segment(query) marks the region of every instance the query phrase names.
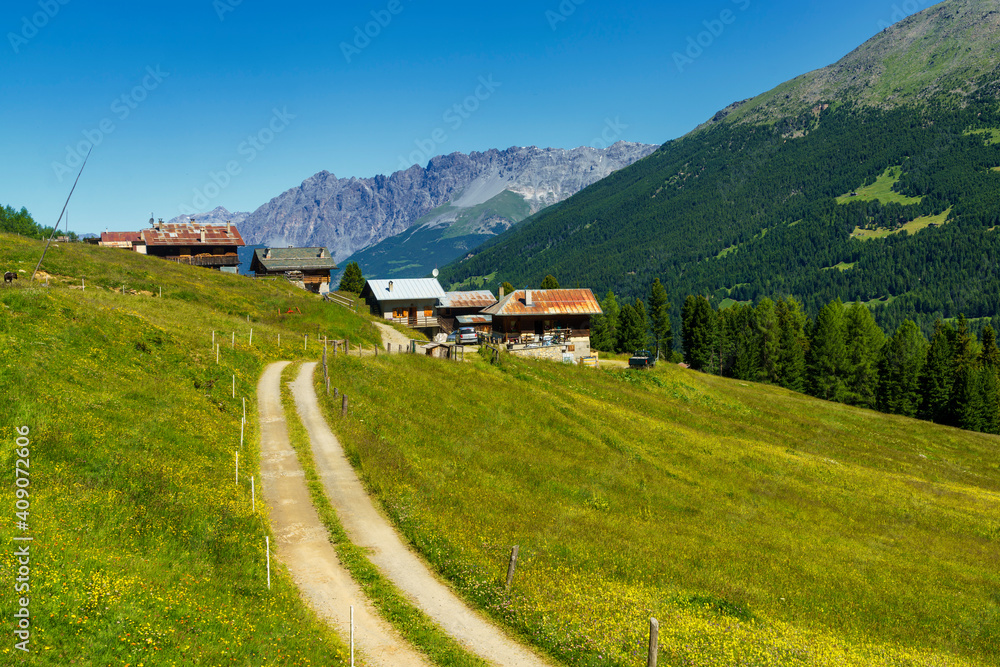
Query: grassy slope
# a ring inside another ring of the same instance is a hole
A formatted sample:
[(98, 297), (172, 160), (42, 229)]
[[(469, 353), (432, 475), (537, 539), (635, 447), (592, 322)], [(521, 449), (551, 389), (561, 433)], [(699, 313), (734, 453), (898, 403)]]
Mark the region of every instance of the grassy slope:
[[(1000, 557), (1000, 447), (998, 439), (820, 401), (772, 387), (735, 382), (664, 366), (650, 373), (592, 371), (530, 361), (509, 362), (505, 369), (400, 356), (375, 360), (337, 359), (330, 372), (351, 399), (351, 419), (333, 422), (364, 478), (411, 540), (463, 593), (534, 642), (573, 665), (643, 665), (647, 617), (661, 619), (661, 664), (724, 665), (850, 664), (923, 665), (1000, 664), (1000, 579), (994, 566)], [(502, 592), (507, 556), (513, 544), (521, 545), (521, 557), (511, 597)]]
[(922, 202), (922, 197), (913, 198), (896, 192), (893, 188), (900, 178), (902, 171), (901, 166), (888, 167), (871, 185), (857, 188), (853, 197), (850, 193), (841, 196), (836, 199), (838, 204), (844, 204), (854, 201), (879, 201), (884, 204), (897, 203), (904, 206)]
[[(259, 479), (255, 387), (265, 363), (302, 352), (304, 333), (375, 342), (375, 330), (366, 320), (279, 282), (258, 282), (124, 252), (74, 244), (50, 249), (44, 268), (54, 276), (49, 289), (26, 285), (42, 244), (0, 234), (0, 266), (27, 272), (15, 286), (0, 289), (0, 461), (5, 477), (12, 475), (14, 428), (26, 424), (31, 430), (30, 532), (34, 537), (31, 566), (32, 664), (76, 665), (155, 664), (346, 664), (344, 644), (306, 609), (289, 577), (274, 563), (272, 591), (267, 591), (264, 569), (265, 516), (250, 512), (250, 474)], [(244, 395), (250, 420), (241, 457), (240, 486), (233, 480), (234, 450), (238, 447)], [(12, 586), (13, 549), (5, 548), (0, 556), (3, 586)], [(11, 638), (12, 595), (2, 596), (3, 634)], [(13, 485), (0, 487), (0, 507), (14, 513)], [(11, 640), (0, 646), (0, 662), (11, 665), (15, 657)], [(219, 366), (210, 347), (213, 328), (223, 342)], [(148, 294), (115, 293), (122, 284)], [(277, 308), (303, 311), (278, 318)], [(12, 516), (1, 531), (11, 538)], [(87, 291), (71, 289), (86, 277)], [(248, 348), (250, 326), (254, 329), (253, 348)], [(232, 375), (236, 375), (236, 399), (232, 395)], [(235, 330), (236, 349), (229, 348)]]

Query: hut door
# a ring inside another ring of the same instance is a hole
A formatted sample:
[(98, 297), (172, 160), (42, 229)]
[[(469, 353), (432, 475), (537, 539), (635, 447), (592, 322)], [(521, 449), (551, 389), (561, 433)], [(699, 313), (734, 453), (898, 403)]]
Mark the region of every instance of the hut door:
[(409, 311), (408, 323), (410, 327), (417, 327), (417, 319), (418, 313), (416, 305), (411, 304)]

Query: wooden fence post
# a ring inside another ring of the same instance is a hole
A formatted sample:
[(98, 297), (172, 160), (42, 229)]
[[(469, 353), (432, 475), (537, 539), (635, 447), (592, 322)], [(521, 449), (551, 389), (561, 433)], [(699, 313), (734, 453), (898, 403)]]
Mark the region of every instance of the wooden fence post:
[(348, 398), (346, 394), (342, 394), (342, 416), (345, 416), (347, 414), (348, 406)]
[(519, 550), (519, 545), (515, 545), (512, 549), (508, 570), (506, 585), (506, 589), (509, 591), (512, 584), (516, 566)]
[(649, 623), (649, 649), (647, 663), (647, 667), (657, 667), (658, 647), (658, 623), (657, 619), (651, 617)]

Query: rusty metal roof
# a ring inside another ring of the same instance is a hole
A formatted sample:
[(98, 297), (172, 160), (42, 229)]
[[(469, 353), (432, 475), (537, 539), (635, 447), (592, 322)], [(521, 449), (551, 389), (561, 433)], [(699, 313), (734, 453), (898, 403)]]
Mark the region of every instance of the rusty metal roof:
[(245, 243), (235, 225), (187, 223), (160, 223), (153, 227), (141, 230), (139, 233), (148, 246), (184, 246), (188, 247), (201, 245), (208, 246), (244, 246)]
[(99, 245), (107, 247), (131, 249), (135, 245), (141, 245), (142, 241), (139, 232), (110, 232), (106, 231), (101, 233)]
[(482, 309), (491, 306), (497, 302), (496, 298), (489, 290), (482, 290), (478, 291), (448, 292), (438, 301), (438, 308), (471, 308)]
[(590, 289), (557, 289), (555, 290), (529, 290), (532, 306), (527, 306), (525, 300), (525, 290), (518, 290), (503, 298), (500, 302), (489, 308), (484, 309), (483, 313), (501, 317), (508, 316), (582, 315), (597, 315), (602, 313), (599, 303)]

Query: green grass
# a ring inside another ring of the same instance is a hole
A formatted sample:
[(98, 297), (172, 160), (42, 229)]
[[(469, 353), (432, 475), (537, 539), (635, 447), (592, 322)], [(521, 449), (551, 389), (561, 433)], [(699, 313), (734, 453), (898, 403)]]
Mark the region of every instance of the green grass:
[(856, 262), (846, 263), (848, 262), (842, 262), (830, 267), (826, 267), (822, 270), (835, 270), (844, 271), (852, 269), (856, 264)]
[(876, 238), (884, 238), (890, 235), (905, 232), (911, 234), (915, 234), (931, 225), (940, 226), (946, 223), (947, 219), (953, 209), (949, 208), (940, 214), (934, 215), (922, 216), (904, 224), (893, 230), (882, 228), (878, 228), (871, 230), (856, 228), (851, 234), (851, 238), (856, 238), (860, 240), (870, 240)]
[[(507, 358), (500, 369), (481, 363), (455, 364), (404, 354), (372, 360), (337, 359), (331, 368), (337, 384), (351, 396), (352, 416), (333, 424), (364, 480), (414, 546), (469, 599), (517, 633), (571, 665), (643, 665), (648, 617), (660, 619), (661, 664), (726, 665), (1000, 665), (1000, 578), (994, 564), (1000, 560), (1000, 446), (996, 438), (824, 402), (773, 387), (731, 381), (662, 364), (651, 372), (599, 371)], [(522, 553), (511, 595), (504, 594), (507, 556), (515, 543)]]
[[(466, 650), (405, 598), (401, 592), (368, 560), (365, 550), (351, 543), (325, 493), (323, 485), (316, 472), (308, 434), (299, 419), (288, 384), (298, 376), (299, 364), (292, 364), (283, 371), (281, 386), (282, 400), (291, 443), (303, 468), (307, 485), (314, 505), (321, 520), (329, 532), (330, 540), (343, 564), (371, 601), (380, 615), (391, 623), (411, 644), (430, 658), (433, 664), (460, 667), (486, 667), (486, 663)], [(316, 374), (317, 394), (325, 395), (325, 383), (320, 390), (321, 376)], [(329, 422), (337, 417), (328, 409), (326, 415)]]
[(994, 128), (989, 128), (985, 129), (979, 129), (966, 132), (967, 135), (983, 135), (986, 145), (993, 145), (1000, 144), (1000, 129)]
[(473, 276), (461, 282), (450, 284), (446, 289), (449, 291), (463, 291), (485, 289), (495, 290), (496, 272), (483, 276)]
[[(53, 275), (49, 289), (27, 283), (43, 244), (0, 234), (0, 266), (26, 271), (15, 285), (0, 289), (0, 432), (2, 474), (12, 476), (14, 427), (29, 426), (31, 441), (30, 533), (34, 536), (31, 567), (32, 656), (25, 661), (7, 640), (0, 648), (2, 664), (100, 665), (347, 664), (344, 642), (313, 614), (280, 564), (272, 559), (272, 590), (266, 588), (263, 541), (270, 531), (261, 506), (252, 514), (249, 477), (259, 478), (255, 387), (264, 364), (302, 353), (304, 335), (310, 335), (309, 354), (317, 354), (316, 334), (374, 343), (376, 333), (369, 321), (280, 281), (259, 281), (80, 243), (51, 248), (42, 269)], [(234, 456), (239, 444), (243, 396), (249, 421), (240, 462), (240, 485), (234, 481)], [(0, 552), (3, 585), (12, 585), (13, 548)], [(13, 595), (2, 601), (4, 633), (11, 639)], [(0, 487), (0, 506), (14, 512), (14, 486)], [(220, 364), (211, 346), (212, 330), (219, 332)], [(86, 277), (87, 290), (70, 289)], [(6, 523), (3, 534), (10, 538), (12, 523)]]
[(892, 189), (901, 176), (901, 166), (888, 167), (876, 180), (873, 184), (855, 189), (856, 196), (847, 193), (837, 198), (837, 204), (845, 204), (855, 201), (879, 201), (884, 204), (895, 203), (906, 205), (916, 204), (922, 202), (922, 197), (913, 198), (900, 194)]

